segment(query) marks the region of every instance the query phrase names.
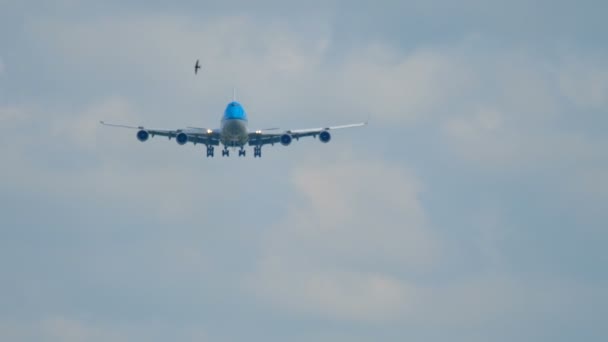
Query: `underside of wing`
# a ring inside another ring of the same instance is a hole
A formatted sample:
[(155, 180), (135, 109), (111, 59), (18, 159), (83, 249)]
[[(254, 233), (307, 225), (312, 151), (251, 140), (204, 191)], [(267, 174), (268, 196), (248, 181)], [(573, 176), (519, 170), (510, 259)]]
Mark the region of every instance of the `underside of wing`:
[(331, 135), (329, 131), (333, 130), (357, 127), (365, 126), (368, 122), (359, 123), (344, 125), (315, 128), (290, 130), (275, 132), (267, 132), (263, 130), (256, 131), (249, 134), (249, 145), (260, 146), (270, 144), (280, 143), (285, 146), (290, 145), (293, 139), (299, 140), (299, 138), (311, 136), (315, 138), (319, 136), (320, 141), (326, 143), (331, 140)]
[(190, 142), (194, 144), (219, 145), (220, 142), (218, 130), (202, 128), (189, 127), (185, 129), (170, 130), (154, 129), (148, 129), (142, 126), (134, 126), (111, 124), (101, 121), (100, 124), (107, 126), (131, 129), (137, 130), (136, 136), (139, 141), (143, 142), (152, 137), (159, 136), (168, 137), (170, 141), (173, 137), (180, 146)]

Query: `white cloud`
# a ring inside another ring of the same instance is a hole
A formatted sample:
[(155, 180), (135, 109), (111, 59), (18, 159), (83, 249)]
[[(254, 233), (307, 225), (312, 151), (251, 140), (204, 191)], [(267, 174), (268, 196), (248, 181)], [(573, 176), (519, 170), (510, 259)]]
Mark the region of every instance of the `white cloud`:
[[(546, 127), (554, 126), (549, 119), (536, 122), (538, 118), (506, 112), (505, 109), (481, 107), (467, 115), (461, 115), (450, 118), (441, 123), (441, 130), (445, 137), (450, 150), (467, 161), (473, 162), (479, 167), (486, 169), (498, 169), (509, 172), (515, 169), (537, 169), (557, 167), (561, 168), (575, 166), (584, 168), (588, 162), (599, 161), (605, 154), (601, 140), (591, 138), (579, 132), (559, 129), (550, 129)], [(570, 172), (562, 171), (561, 176), (571, 176)]]
[(126, 124), (139, 122), (141, 121), (132, 107), (125, 99), (119, 98), (109, 98), (98, 104), (93, 105), (83, 111), (56, 117), (51, 124), (50, 130), (53, 138), (71, 143), (78, 148), (92, 149), (96, 147), (97, 137), (100, 126), (99, 122), (104, 120), (110, 123)]
[[(498, 214), (493, 212), (484, 213), (476, 223), (483, 228), (466, 238), (472, 242), (464, 247), (446, 240), (427, 222), (425, 209), (418, 198), (425, 188), (412, 173), (400, 166), (377, 160), (362, 160), (342, 156), (331, 162), (317, 160), (305, 162), (315, 167), (300, 167), (293, 174), (294, 184), (302, 198), (289, 206), (286, 217), (271, 227), (259, 245), (262, 255), (255, 270), (247, 279), (246, 285), (262, 302), (287, 312), (340, 321), (351, 321), (393, 325), (408, 324), (429, 328), (480, 328), (519, 314), (520, 323), (549, 315), (566, 318), (568, 312), (562, 308), (583, 298), (572, 300), (579, 290), (569, 285), (543, 278), (523, 279), (505, 270), (505, 256), (501, 248), (506, 227)], [(459, 262), (465, 248), (477, 249), (474, 253), (488, 259), (482, 269), (455, 277), (440, 275), (451, 274), (448, 268)], [(488, 110), (480, 112), (475, 129), (490, 130), (499, 129), (503, 124), (498, 113)]]
[[(282, 255), (271, 259), (267, 259), (260, 264), (254, 279), (249, 284), (254, 290), (257, 295), (283, 310), (293, 311), (337, 320), (374, 321), (390, 320), (399, 318), (407, 306), (410, 298), (415, 296), (415, 289), (409, 287), (398, 279), (385, 274), (338, 269), (323, 269), (322, 265), (312, 265), (310, 269), (305, 269), (288, 256)], [(311, 249), (311, 253), (317, 252)]]
[(559, 86), (564, 95), (579, 107), (583, 108), (600, 109), (608, 109), (608, 66), (603, 62), (589, 61), (582, 58), (571, 58), (560, 65), (558, 73)]
[[(269, 77), (286, 78), (295, 75), (304, 75), (314, 67), (328, 44), (323, 24), (318, 22), (316, 26), (320, 37), (311, 39), (294, 32), (293, 28), (281, 23), (259, 23), (246, 16), (229, 16), (194, 22), (190, 17), (167, 15), (135, 15), (114, 17), (108, 20), (98, 20), (82, 24), (47, 21), (43, 20), (32, 24), (32, 32), (52, 31), (56, 40), (46, 47), (53, 53), (68, 59), (76, 67), (93, 67), (102, 72), (127, 73), (148, 80), (158, 81), (168, 85), (167, 90), (175, 94), (186, 94), (193, 97), (203, 94), (228, 99), (231, 94), (227, 91), (234, 86), (245, 85), (245, 89), (254, 92), (256, 87), (270, 87), (270, 92), (281, 89), (281, 85), (275, 85)], [(196, 58), (201, 58), (203, 68), (198, 78), (193, 78), (192, 67)]]
[(418, 197), (422, 190), (421, 184), (410, 171), (400, 166), (376, 160), (363, 161), (352, 157), (345, 157), (349, 159), (296, 169), (293, 176), (295, 187), (303, 197), (303, 201), (292, 206), (285, 221), (279, 225), (281, 232), (298, 241), (310, 243), (321, 248), (320, 252), (336, 253), (364, 259), (368, 258), (395, 261), (415, 267), (431, 264), (437, 250), (437, 245), (427, 224), (425, 214)]
[[(521, 52), (517, 54), (496, 55), (491, 62), (481, 61), (474, 71), (472, 79), (478, 79), (478, 84), (462, 94), (467, 100), (463, 102), (450, 101), (445, 104), (451, 108), (451, 114), (440, 116), (438, 122), (448, 148), (457, 155), (485, 169), (490, 168), (510, 171), (514, 169), (523, 170), (563, 167), (575, 164), (585, 167), (581, 162), (596, 162), (602, 158), (604, 141), (585, 134), (585, 128), (593, 124), (588, 117), (572, 112), (572, 108), (602, 108), (605, 104), (607, 79), (601, 63), (592, 63), (584, 66), (574, 63), (548, 63)], [(577, 120), (575, 125), (565, 124), (571, 120)]]
[[(144, 89), (155, 80), (163, 84), (167, 97), (150, 99), (151, 104), (165, 102), (174, 107), (183, 101), (216, 101), (222, 105), (236, 81), (254, 117), (274, 123), (346, 121), (359, 114), (373, 114), (374, 121), (398, 130), (421, 122), (439, 128), (444, 138), (440, 159), (452, 152), (472, 163), (469, 170), (492, 166), (551, 168), (562, 161), (603, 160), (605, 143), (593, 145), (583, 134), (546, 129), (560, 113), (564, 98), (582, 107), (601, 108), (606, 105), (604, 74), (601, 67), (567, 66), (558, 73), (543, 68), (543, 62), (524, 55), (479, 52), (464, 43), (446, 47), (422, 47), (405, 53), (377, 43), (358, 46), (334, 63), (326, 61), (332, 44), (331, 35), (325, 24), (313, 32), (296, 30), (287, 23), (259, 23), (248, 17), (226, 17), (199, 24), (186, 17), (161, 15), (116, 17), (79, 22), (39, 21), (33, 33), (48, 32), (48, 49), (75, 69), (87, 68), (119, 84), (123, 73), (141, 83)], [(398, 162), (340, 155), (336, 160), (294, 159), (291, 176), (297, 200), (286, 201), (285, 216), (278, 220), (270, 219), (270, 228), (259, 245), (261, 255), (246, 285), (264, 302), (269, 302), (283, 310), (337, 320), (407, 322), (434, 327), (467, 325), (479, 327), (496, 318), (509, 319), (536, 304), (551, 314), (560, 311), (550, 305), (577, 294), (557, 284), (534, 284), (503, 273), (498, 269), (505, 257), (497, 247), (506, 228), (499, 222), (490, 221), (491, 227), (471, 237), (496, 274), (453, 274), (444, 269), (454, 247), (437, 234), (419, 197), (425, 190), (417, 176)], [(6, 185), (51, 194), (53, 198), (92, 199), (103, 208), (116, 203), (165, 223), (225, 224), (210, 208), (215, 203), (233, 203), (256, 173), (265, 173), (275, 165), (265, 157), (261, 171), (241, 160), (197, 164), (202, 151), (154, 139), (142, 146), (130, 131), (101, 129), (99, 119), (135, 124), (160, 123), (168, 119), (186, 121), (185, 113), (146, 112), (147, 122), (140, 122), (138, 104), (129, 99), (101, 94), (101, 100), (77, 111), (56, 115), (34, 113), (11, 106), (0, 110), (0, 122), (16, 124), (33, 117), (43, 118), (44, 130), (36, 130), (18, 146), (6, 143), (0, 146), (6, 166), (0, 173)], [(44, 321), (45, 333), (67, 341), (94, 339), (98, 330), (76, 320), (59, 317)], [(194, 244), (172, 248), (165, 268), (196, 272), (206, 266), (204, 257)], [(584, 191), (595, 191), (601, 201), (607, 195), (604, 167), (585, 174)], [(92, 166), (63, 167), (63, 163), (76, 150), (93, 159)], [(193, 82), (191, 64), (197, 56), (204, 60), (204, 74)], [(36, 161), (39, 141), (48, 145), (40, 150), (55, 162)], [(391, 144), (399, 143), (400, 136), (383, 137)], [(250, 178), (238, 184), (244, 166)], [(425, 279), (429, 273), (446, 280)], [(20, 131), (3, 139), (16, 139)], [(545, 288), (554, 292), (543, 298)], [(553, 82), (559, 77), (559, 90)]]
[(518, 160), (529, 160), (530, 150), (533, 146), (528, 139), (527, 132), (516, 130), (510, 130), (507, 122), (508, 118), (499, 110), (492, 108), (480, 108), (471, 115), (459, 117), (455, 116), (444, 121), (442, 129), (451, 143), (451, 147), (466, 158), (487, 165), (494, 165), (503, 166), (511, 164)]
[[(100, 332), (85, 326), (80, 322), (62, 317), (53, 317), (42, 322), (42, 334), (48, 339), (52, 341), (71, 342), (79, 342), (100, 340), (99, 339)], [(115, 336), (112, 340), (116, 340)]]
[(0, 107), (0, 122), (4, 125), (14, 125), (29, 120), (31, 117), (29, 111), (19, 107), (11, 106), (9, 107)]
[(115, 324), (110, 326), (65, 315), (56, 314), (47, 316), (33, 321), (0, 321), (0, 339), (10, 341), (28, 341), (69, 342), (136, 341), (140, 340), (153, 341), (164, 341), (168, 338), (177, 338), (182, 341), (208, 341), (209, 339), (205, 330), (200, 327), (175, 330), (147, 324), (131, 324), (127, 325)]
[[(136, 154), (146, 160), (139, 165), (123, 161), (124, 155), (105, 156), (93, 165), (89, 167), (84, 166), (66, 169), (54, 167), (47, 169), (23, 155), (12, 153), (4, 155), (11, 158), (12, 166), (1, 172), (12, 189), (30, 189), (40, 193), (51, 194), (60, 198), (94, 199), (106, 203), (120, 203), (131, 210), (133, 214), (137, 213), (166, 222), (179, 222), (183, 220), (194, 223), (199, 215), (203, 216), (208, 204), (218, 197), (207, 197), (198, 195), (202, 193), (219, 193), (219, 189), (210, 178), (202, 178), (196, 169), (176, 164), (168, 164), (162, 161), (152, 162), (156, 156), (142, 157), (150, 152)], [(118, 153), (118, 149), (106, 148), (105, 153)], [(147, 165), (151, 162), (158, 166), (151, 168)]]
[[(550, 317), (555, 320), (570, 320), (574, 314), (587, 310), (587, 306), (596, 300), (605, 301), (599, 287), (590, 287), (580, 283), (555, 279), (544, 276), (536, 277), (528, 276), (524, 279), (507, 273), (490, 273), (464, 276), (458, 279), (454, 278), (442, 284), (427, 286), (421, 291), (412, 314), (402, 318), (408, 322), (427, 327), (456, 328), (472, 328), (477, 329), (500, 324), (505, 321), (518, 322), (536, 322)], [(518, 319), (513, 321), (513, 315), (517, 315)]]
[(291, 206), (286, 217), (274, 225), (260, 248), (266, 252), (250, 282), (257, 294), (284, 308), (338, 319), (373, 320), (389, 319), (404, 310), (416, 290), (391, 272), (372, 271), (372, 269), (399, 269), (406, 271), (430, 269), (439, 255), (439, 244), (426, 221), (424, 211), (417, 197), (421, 189), (420, 184), (410, 172), (398, 166), (378, 161), (365, 161), (346, 159), (328, 163), (310, 162), (306, 164), (317, 166), (300, 168), (293, 175), (294, 183), (303, 200)]
[[(0, 138), (0, 147), (6, 166), (0, 170), (6, 186), (21, 190), (28, 189), (41, 193), (52, 194), (58, 198), (94, 198), (110, 202), (121, 201), (124, 205), (137, 203), (128, 207), (137, 210), (146, 210), (161, 219), (174, 220), (181, 218), (189, 219), (199, 213), (196, 209), (212, 199), (208, 197), (200, 198), (196, 190), (212, 191), (214, 182), (207, 178), (202, 180), (197, 169), (174, 163), (168, 163), (157, 153), (187, 153), (197, 156), (188, 160), (197, 160), (202, 157), (201, 147), (190, 145), (183, 147), (154, 138), (144, 145), (136, 140), (135, 131), (101, 126), (98, 119), (105, 119), (119, 123), (130, 123), (139, 122), (137, 113), (128, 102), (120, 98), (111, 98), (80, 111), (57, 114), (56, 110), (32, 109), (13, 107), (0, 109), (0, 118), (13, 128)], [(18, 144), (9, 143), (17, 140), (22, 131), (36, 138), (23, 140)], [(66, 168), (63, 163), (68, 156), (80, 156), (72, 161), (75, 165)], [(125, 146), (134, 147), (127, 152)], [(79, 158), (88, 159), (81, 164)], [(48, 164), (49, 158), (54, 163)]]
[[(605, 209), (605, 205), (608, 201), (608, 165), (599, 163), (589, 163), (589, 164), (579, 167), (573, 172), (571, 178), (561, 184), (559, 194), (560, 201), (566, 210), (567, 210), (575, 216), (577, 221), (577, 229), (582, 232), (597, 232), (598, 230), (605, 230), (605, 225), (602, 223), (608, 218), (608, 214)], [(608, 160), (608, 153), (604, 152), (603, 160)]]
[[(479, 38), (463, 40), (456, 45), (424, 47), (405, 52), (373, 42), (355, 47), (352, 52), (342, 56), (340, 63), (326, 63), (332, 44), (329, 25), (322, 23), (312, 32), (300, 30), (282, 21), (260, 23), (247, 16), (222, 17), (202, 23), (192, 22), (189, 17), (164, 15), (128, 15), (84, 23), (42, 21), (33, 26), (33, 32), (50, 31), (61, 41), (48, 47), (54, 53), (69, 59), (71, 63), (91, 68), (91, 61), (99, 60), (95, 68), (110, 74), (125, 72), (145, 80), (162, 80), (175, 109), (204, 93), (220, 111), (231, 87), (237, 83), (254, 125), (313, 125), (362, 120), (370, 114), (379, 125), (414, 125), (413, 120), (439, 126), (452, 150), (469, 160), (492, 166), (534, 165), (558, 159), (563, 150), (577, 152), (587, 144), (579, 137), (546, 130), (547, 124), (561, 114), (560, 94), (554, 90), (555, 71), (523, 52), (504, 53), (480, 50)], [(73, 134), (82, 134), (75, 140), (91, 146), (92, 125), (84, 129), (72, 129)], [(195, 57), (203, 59), (204, 73), (193, 83), (191, 65)], [(145, 116), (155, 123), (166, 122), (166, 112), (152, 111)], [(184, 113), (178, 122), (186, 122), (195, 113)], [(298, 117), (284, 114), (292, 111), (297, 108)], [(167, 42), (160, 50), (157, 41)], [(602, 94), (599, 85), (593, 93)]]
[[(386, 45), (374, 43), (357, 47), (353, 52), (341, 57), (340, 63), (326, 63), (332, 42), (329, 25), (323, 20), (308, 24), (306, 30), (300, 30), (291, 23), (279, 21), (259, 22), (248, 16), (223, 17), (202, 23), (192, 21), (187, 17), (159, 15), (155, 16), (128, 16), (77, 24), (42, 20), (32, 25), (33, 35), (40, 31), (51, 32), (56, 41), (45, 42), (51, 53), (68, 59), (75, 67), (91, 69), (110, 75), (123, 73), (165, 84), (171, 98), (188, 101), (203, 94), (210, 98), (228, 100), (231, 87), (237, 85), (243, 100), (251, 112), (255, 112), (257, 120), (273, 120), (274, 125), (295, 118), (285, 117), (285, 111), (293, 111), (294, 106), (298, 108), (300, 124), (361, 120), (372, 114), (377, 122), (400, 122), (427, 116), (440, 109), (447, 100), (457, 99), (460, 94), (474, 85), (467, 61), (448, 49), (421, 48), (405, 54)], [(196, 58), (202, 58), (203, 70), (198, 78), (193, 79), (191, 66)], [(162, 48), (157, 44), (163, 42)]]
[(442, 108), (445, 102), (455, 98), (463, 91), (472, 85), (473, 79), (468, 69), (458, 59), (453, 53), (430, 49), (420, 49), (404, 55), (385, 46), (370, 46), (368, 50), (358, 51), (349, 57), (338, 74), (343, 79), (341, 103), (350, 103), (353, 107), (392, 123), (424, 117)]
[(33, 321), (0, 321), (0, 339), (14, 341), (33, 341), (64, 342), (80, 342), (123, 341), (128, 341), (124, 334), (105, 328), (96, 327), (79, 320), (63, 317), (65, 316), (56, 315)]
[(608, 200), (608, 165), (603, 167), (592, 167), (588, 169), (581, 172), (578, 184), (581, 186), (581, 190), (585, 193), (592, 195), (592, 197), (598, 201), (595, 203), (606, 203)]

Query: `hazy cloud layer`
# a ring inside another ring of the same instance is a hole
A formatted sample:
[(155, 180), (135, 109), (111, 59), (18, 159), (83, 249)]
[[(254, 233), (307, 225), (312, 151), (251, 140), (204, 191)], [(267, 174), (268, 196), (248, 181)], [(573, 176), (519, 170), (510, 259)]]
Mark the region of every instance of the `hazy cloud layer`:
[[(358, 2), (313, 2), (297, 5), (272, 2), (211, 5), (187, 1), (169, 6), (163, 3), (62, 1), (50, 2), (1, 2), (0, 23), (0, 157), (1, 240), (0, 245), (0, 339), (15, 341), (133, 341), (137, 340), (232, 341), (248, 340), (345, 341), (409, 340), (536, 341), (606, 340), (607, 274), (601, 266), (606, 263), (608, 179), (607, 147), (608, 67), (601, 39), (606, 31), (604, 2), (587, 1), (574, 5), (567, 2), (386, 2), (381, 6)], [(301, 140), (288, 147), (264, 147), (264, 159), (205, 159), (201, 146), (182, 146), (158, 137), (142, 145), (132, 131), (100, 127), (98, 120), (155, 127), (216, 126), (235, 85), (253, 128), (315, 126), (371, 119), (367, 128), (336, 132), (330, 144)], [(191, 65), (197, 57), (204, 63), (201, 75), (194, 77)]]

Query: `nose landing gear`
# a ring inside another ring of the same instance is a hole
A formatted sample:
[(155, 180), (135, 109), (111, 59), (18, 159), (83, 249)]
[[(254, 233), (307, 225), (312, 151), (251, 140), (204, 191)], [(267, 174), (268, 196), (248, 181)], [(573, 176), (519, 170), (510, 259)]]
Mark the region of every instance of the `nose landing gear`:
[(229, 157), (229, 150), (226, 148), (225, 147), (222, 151), (222, 157)]
[(238, 153), (239, 153), (239, 157), (242, 157), (240, 156), (245, 157), (246, 155), (246, 151), (242, 146), (241, 148)]

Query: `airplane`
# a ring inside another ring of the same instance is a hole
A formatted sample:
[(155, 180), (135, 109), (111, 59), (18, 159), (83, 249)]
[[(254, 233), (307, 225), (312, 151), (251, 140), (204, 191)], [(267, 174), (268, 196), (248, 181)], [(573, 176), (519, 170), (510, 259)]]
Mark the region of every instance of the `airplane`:
[(150, 137), (159, 136), (174, 138), (179, 145), (184, 145), (189, 142), (195, 144), (202, 144), (206, 146), (206, 157), (214, 157), (214, 147), (223, 145), (222, 157), (229, 157), (230, 153), (229, 148), (235, 149), (239, 147), (238, 157), (246, 157), (245, 145), (254, 146), (254, 158), (262, 156), (262, 146), (271, 144), (279, 143), (284, 146), (290, 145), (294, 139), (298, 140), (304, 137), (318, 137), (322, 143), (328, 143), (331, 139), (330, 131), (347, 128), (365, 126), (368, 122), (364, 122), (345, 125), (306, 129), (287, 130), (276, 132), (279, 128), (274, 128), (252, 131), (248, 130), (248, 117), (242, 105), (236, 101), (236, 94), (232, 100), (227, 106), (221, 119), (220, 128), (213, 129), (196, 127), (188, 127), (184, 129), (171, 130), (149, 129), (139, 126), (133, 126), (113, 124), (100, 121), (101, 125), (133, 129), (137, 130), (136, 137), (141, 142), (147, 141)]

